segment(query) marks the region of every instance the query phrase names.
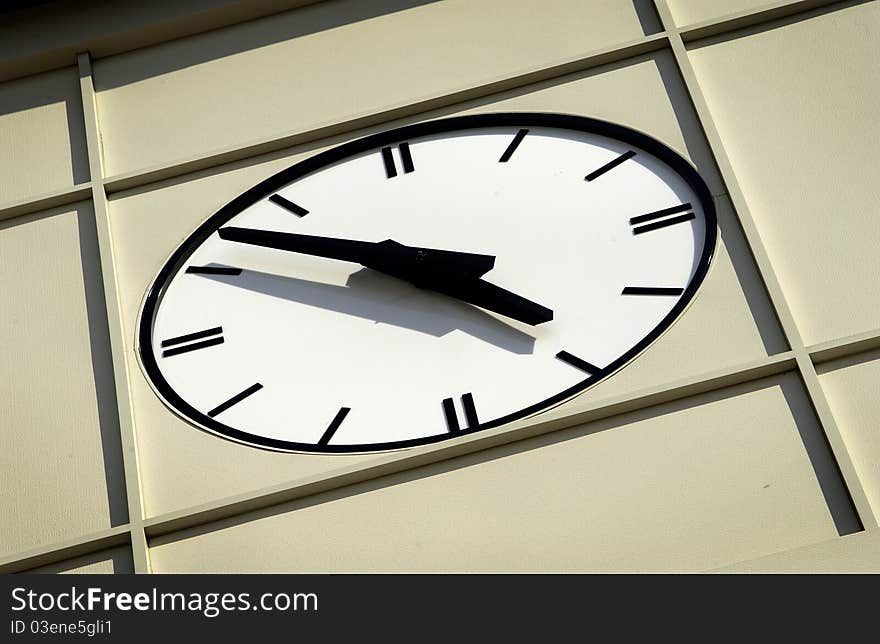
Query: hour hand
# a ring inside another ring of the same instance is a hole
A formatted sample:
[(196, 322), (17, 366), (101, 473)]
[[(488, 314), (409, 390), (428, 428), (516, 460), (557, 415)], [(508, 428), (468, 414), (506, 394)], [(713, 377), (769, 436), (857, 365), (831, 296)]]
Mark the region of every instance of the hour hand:
[(352, 262), (410, 281), (418, 277), (479, 278), (494, 267), (495, 256), (444, 250), (407, 246), (389, 239), (381, 242), (371, 242), (235, 227), (225, 227), (217, 230), (221, 239), (293, 252)]

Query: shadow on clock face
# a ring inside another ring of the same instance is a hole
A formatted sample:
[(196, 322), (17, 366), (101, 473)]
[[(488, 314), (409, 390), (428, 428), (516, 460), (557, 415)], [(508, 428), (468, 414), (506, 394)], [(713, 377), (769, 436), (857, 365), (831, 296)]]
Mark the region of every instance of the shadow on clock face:
[(476, 307), (445, 296), (418, 288), (398, 279), (364, 268), (350, 275), (345, 287), (245, 269), (239, 276), (205, 274), (198, 276), (239, 288), (261, 293), (269, 296), (413, 330), (433, 336), (440, 337), (457, 330), (516, 354), (532, 354), (534, 349), (535, 338)]

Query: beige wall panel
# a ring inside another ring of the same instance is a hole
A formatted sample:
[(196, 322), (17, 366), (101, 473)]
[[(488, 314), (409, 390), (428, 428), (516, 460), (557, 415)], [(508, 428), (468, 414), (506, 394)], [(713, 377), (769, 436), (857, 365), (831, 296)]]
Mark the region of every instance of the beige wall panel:
[(35, 568), (24, 572), (36, 574), (121, 574), (134, 572), (130, 547), (122, 546), (67, 560)]
[(0, 177), (0, 205), (88, 181), (89, 175), (78, 77), (75, 68), (68, 68), (23, 79), (0, 84)]
[(0, 472), (0, 557), (103, 529), (127, 521), (124, 483), (106, 333), (106, 328), (92, 209), (87, 203), (0, 222), (0, 311), (0, 381), (4, 390), (0, 400)]
[(89, 50), (93, 56), (102, 56), (152, 44), (285, 10), (291, 7), (321, 0), (166, 0), (151, 0), (147, 2), (120, 2), (116, 0), (92, 0), (86, 3), (18, 3), (18, 5), (36, 5), (26, 9), (5, 13), (0, 28), (0, 77), (20, 77), (41, 69), (49, 69), (70, 63), (79, 52)]
[[(327, 456), (281, 454), (240, 446), (193, 428), (164, 407), (144, 379), (132, 350), (137, 312), (147, 287), (176, 245), (203, 220), (242, 191), (275, 172), (322, 149), (327, 141), (266, 157), (122, 193), (111, 199), (111, 217), (135, 407), (140, 459), (144, 474), (145, 502), (150, 517), (254, 489), (351, 465), (370, 457), (337, 455)], [(576, 400), (600, 399), (742, 363), (785, 348), (727, 200), (718, 199), (721, 233), (716, 260), (702, 291), (677, 325), (622, 373)], [(711, 182), (714, 176), (704, 148), (695, 138), (695, 125), (672, 107), (667, 88), (679, 91), (665, 73), (669, 56), (662, 54), (567, 77), (433, 113), (427, 117), (474, 112), (541, 109), (593, 115), (627, 124), (654, 135), (697, 161)], [(718, 328), (724, 328), (723, 341), (719, 341)]]
[(155, 572), (284, 571), (295, 572), (404, 571), (696, 571), (828, 539), (837, 535), (796, 427), (815, 424), (796, 378), (789, 375), (629, 414), (372, 481), (154, 540), (150, 554)]
[(331, 0), (302, 9), (94, 62), (108, 173), (114, 175), (292, 131), (306, 131), (321, 125), (379, 111), (491, 81), (500, 76), (538, 68), (644, 35), (634, 3), (611, 0), (547, 0), (539, 4), (525, 0), (447, 0), (443, 2), (403, 0), (387, 3), (366, 3), (353, 0)]
[(875, 514), (880, 514), (880, 351), (875, 351), (836, 360), (819, 366), (819, 377), (840, 430), (846, 442), (855, 467)]
[(712, 572), (731, 573), (825, 573), (830, 574), (853, 573), (880, 573), (880, 530), (874, 529), (771, 555), (721, 568)]
[(689, 52), (725, 146), (805, 342), (814, 343), (878, 328), (880, 304), (880, 272), (876, 271), (880, 233), (876, 215), (880, 194), (880, 119), (880, 67), (877, 63), (877, 34), (880, 30), (880, 3), (873, 2), (825, 10), (804, 18), (785, 19), (771, 27), (748, 29), (733, 40), (712, 40)]
[(668, 0), (668, 4), (676, 25), (683, 26), (714, 19), (720, 18), (727, 15), (754, 11), (775, 4), (779, 4), (779, 0), (728, 0)]

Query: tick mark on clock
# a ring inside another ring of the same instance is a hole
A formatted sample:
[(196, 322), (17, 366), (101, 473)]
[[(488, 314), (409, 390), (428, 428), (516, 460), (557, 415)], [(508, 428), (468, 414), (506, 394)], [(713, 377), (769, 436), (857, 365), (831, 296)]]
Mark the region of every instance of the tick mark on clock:
[(339, 427), (350, 411), (351, 409), (347, 407), (342, 407), (338, 412), (317, 443), (319, 445), (327, 445), (334, 435)]
[(386, 172), (387, 178), (392, 178), (398, 175), (397, 174), (395, 164), (390, 147), (385, 147), (381, 149), (381, 153)]
[(410, 173), (414, 171), (414, 167), (409, 145), (408, 143), (401, 143), (399, 146), (399, 151), (401, 156), (403, 167), (404, 173)]
[[(640, 234), (695, 219), (695, 213), (686, 211), (693, 209), (691, 203), (685, 203), (680, 205), (663, 209), (634, 217), (629, 220), (630, 225), (635, 226), (633, 230), (633, 234)], [(665, 219), (663, 218), (681, 212), (687, 213), (682, 215)], [(645, 222), (654, 222), (638, 226), (637, 225)]]
[(452, 398), (447, 398), (442, 400), (442, 406), (449, 432), (460, 432), (460, 427)]
[(162, 353), (163, 358), (181, 354), (221, 344), (225, 341), (222, 335), (222, 327), (216, 327), (211, 329), (195, 332), (167, 339), (161, 342), (161, 348), (172, 347), (175, 348), (165, 349)]
[(279, 194), (273, 194), (268, 199), (272, 202), (300, 217), (307, 215), (310, 211), (289, 200)]
[(520, 129), (502, 155), (499, 160), (500, 163), (507, 163), (513, 154), (519, 146), (529, 130), (527, 129)]
[(622, 290), (622, 295), (643, 295), (676, 296), (680, 295), (684, 292), (684, 288), (662, 287), (645, 287), (627, 286)]
[[(465, 429), (472, 430), (478, 429), (479, 422), (472, 394), (468, 393), (462, 395), (461, 399), (467, 425)], [(458, 432), (462, 430), (455, 407), (454, 402), (452, 398), (447, 398), (442, 401), (442, 406), (448, 429), (452, 433)]]
[(556, 354), (556, 358), (588, 374), (594, 374), (602, 370), (600, 368), (566, 351), (561, 351)]
[(585, 176), (586, 181), (590, 182), (602, 175), (613, 169), (627, 160), (635, 156), (636, 152), (632, 150), (629, 150), (597, 169)]
[(212, 418), (216, 416), (242, 401), (264, 387), (261, 383), (256, 383), (227, 400), (208, 412), (207, 415)]
[[(386, 173), (387, 178), (395, 178), (398, 174), (393, 155), (391, 146), (386, 146), (381, 149), (381, 154)], [(398, 148), (402, 163), (404, 174), (414, 172), (414, 166), (409, 144), (405, 142), (398, 145)]]
[(234, 267), (210, 266), (188, 266), (185, 272), (189, 274), (229, 275), (240, 275), (243, 269)]
[(462, 394), (462, 402), (469, 429), (473, 430), (478, 428), (479, 424), (476, 409), (474, 404), (473, 397), (471, 393)]

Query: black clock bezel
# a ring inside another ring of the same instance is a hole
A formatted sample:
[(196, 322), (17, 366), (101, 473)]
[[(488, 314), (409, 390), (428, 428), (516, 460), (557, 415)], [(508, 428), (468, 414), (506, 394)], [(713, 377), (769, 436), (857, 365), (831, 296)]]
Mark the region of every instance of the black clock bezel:
[[(391, 129), (343, 144), (308, 158), (280, 171), (244, 192), (214, 213), (181, 243), (165, 263), (149, 288), (143, 303), (138, 324), (136, 353), (149, 382), (167, 405), (188, 422), (217, 435), (252, 446), (276, 451), (314, 453), (362, 453), (394, 450), (439, 442), (501, 426), (546, 410), (575, 396), (624, 366), (648, 347), (673, 324), (691, 302), (708, 272), (717, 241), (717, 220), (713, 199), (707, 185), (690, 163), (663, 143), (643, 133), (621, 125), (589, 117), (554, 113), (492, 113), (444, 118)], [(547, 399), (501, 417), (481, 423), (475, 428), (402, 441), (346, 445), (316, 444), (279, 440), (252, 434), (225, 424), (192, 407), (164, 379), (152, 350), (152, 330), (159, 303), (171, 279), (194, 251), (200, 245), (223, 224), (250, 206), (295, 180), (346, 158), (400, 142), (441, 133), (488, 127), (549, 127), (600, 135), (633, 145), (653, 155), (671, 167), (691, 188), (699, 200), (705, 220), (706, 234), (702, 253), (692, 278), (671, 310), (645, 337), (607, 366), (574, 385)]]

